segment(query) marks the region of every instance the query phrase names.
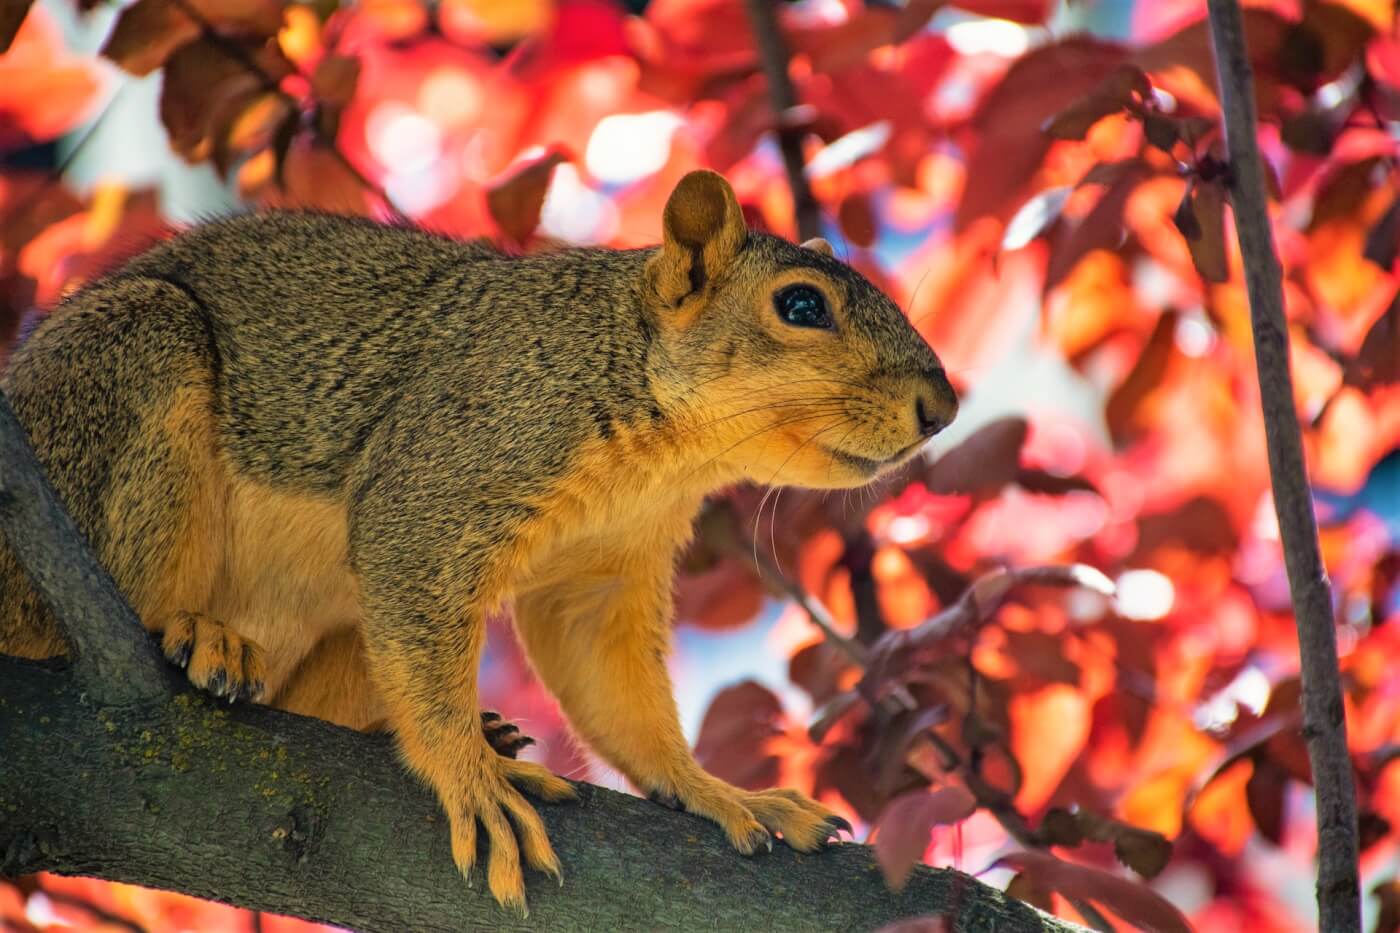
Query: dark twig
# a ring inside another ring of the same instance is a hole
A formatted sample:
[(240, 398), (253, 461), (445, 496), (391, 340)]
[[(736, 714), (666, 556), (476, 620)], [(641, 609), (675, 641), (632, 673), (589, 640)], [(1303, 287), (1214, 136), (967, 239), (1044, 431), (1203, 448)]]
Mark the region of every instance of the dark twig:
[(0, 527), (19, 562), (50, 609), (54, 612), (74, 647), (73, 672), (90, 697), (112, 705), (157, 701), (169, 695), (166, 667), (107, 571), (100, 565), (50, 487), (7, 398), (0, 393)]
[(788, 71), (789, 53), (777, 21), (776, 0), (747, 0), (748, 11), (777, 123), (776, 132), (794, 205), (794, 210), (799, 239), (803, 241), (822, 235), (819, 207), (806, 180), (802, 143), (804, 131), (799, 121), (794, 120), (797, 102), (794, 88)]
[(1360, 930), (1360, 900), (1358, 866), (1358, 829), (1353, 770), (1348, 751), (1331, 593), (1319, 551), (1317, 529), (1295, 408), (1280, 270), (1267, 211), (1264, 169), (1257, 142), (1254, 86), (1238, 0), (1209, 0), (1209, 14), (1231, 171), (1228, 182), (1248, 294), (1273, 493), (1300, 644), (1304, 728), (1316, 789), (1319, 867), (1316, 891), (1321, 929), (1339, 933)]

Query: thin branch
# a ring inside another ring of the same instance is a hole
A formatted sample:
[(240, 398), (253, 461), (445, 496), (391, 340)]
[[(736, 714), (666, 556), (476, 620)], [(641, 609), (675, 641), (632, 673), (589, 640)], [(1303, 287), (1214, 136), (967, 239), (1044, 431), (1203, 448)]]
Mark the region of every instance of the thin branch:
[(776, 120), (776, 132), (793, 201), (799, 240), (804, 241), (821, 235), (820, 211), (806, 178), (802, 144), (804, 134), (803, 127), (793, 119), (797, 103), (795, 91), (788, 71), (789, 53), (777, 21), (776, 0), (747, 0), (747, 7)]
[(1238, 0), (1209, 0), (1209, 13), (1231, 173), (1228, 182), (1249, 301), (1274, 500), (1299, 637), (1304, 728), (1316, 789), (1319, 870), (1317, 888), (1320, 928), (1335, 933), (1360, 931), (1359, 848), (1354, 776), (1348, 751), (1331, 591), (1319, 551), (1317, 528), (1295, 409), (1281, 277), (1267, 209), (1264, 167), (1257, 140), (1254, 85)]
[(157, 701), (169, 696), (168, 670), (107, 571), (98, 563), (75, 524), (59, 503), (7, 398), (0, 392), (0, 500), (0, 527), (19, 563), (62, 626), (73, 647), (73, 674), (95, 700), (114, 705)]

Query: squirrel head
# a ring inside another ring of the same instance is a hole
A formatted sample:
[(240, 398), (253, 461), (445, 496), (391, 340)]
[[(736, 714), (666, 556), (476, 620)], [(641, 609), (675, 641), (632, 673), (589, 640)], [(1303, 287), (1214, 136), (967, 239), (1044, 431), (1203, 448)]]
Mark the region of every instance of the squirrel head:
[(732, 473), (767, 484), (833, 488), (859, 486), (913, 456), (929, 438), (953, 421), (957, 399), (937, 356), (894, 303), (856, 270), (834, 258), (829, 244), (817, 238), (799, 246), (773, 236), (748, 231), (732, 187), (717, 173), (696, 170), (681, 180), (669, 198), (663, 214), (664, 241), (646, 262), (641, 291), (658, 333), (659, 350), (651, 365), (651, 382), (660, 403), (698, 446), (699, 454)]

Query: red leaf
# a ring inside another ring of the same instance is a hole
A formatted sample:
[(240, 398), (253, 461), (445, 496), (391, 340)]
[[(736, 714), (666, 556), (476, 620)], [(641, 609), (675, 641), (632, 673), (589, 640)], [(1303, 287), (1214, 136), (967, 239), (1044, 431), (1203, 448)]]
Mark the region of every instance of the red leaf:
[[(166, 64), (160, 102), (161, 119), (169, 132), (171, 147), (189, 162), (201, 161), (212, 153), (214, 136), (260, 93), (268, 90), (268, 79), (278, 81), (294, 69), (275, 45), (259, 42), (234, 43), (232, 39), (220, 44), (200, 38), (184, 45), (172, 55)], [(231, 50), (241, 48), (241, 54)]]
[(1400, 296), (1397, 296), (1385, 313), (1377, 320), (1367, 333), (1355, 358), (1348, 363), (1346, 370), (1346, 382), (1366, 390), (1380, 386), (1400, 382)]
[(172, 0), (139, 0), (123, 10), (101, 53), (133, 75), (144, 76), (160, 67), (177, 48), (198, 36), (200, 28), (179, 10)]
[(839, 692), (841, 675), (853, 666), (851, 659), (824, 639), (798, 650), (789, 660), (789, 679), (802, 688), (819, 704)]
[(916, 791), (899, 796), (886, 807), (880, 818), (876, 843), (876, 853), (887, 882), (896, 891), (901, 889), (928, 846), (932, 829), (936, 826), (957, 823), (971, 816), (977, 810), (977, 802), (970, 792), (960, 786), (947, 786), (934, 791)]
[(539, 158), (521, 165), (487, 187), (486, 194), (488, 210), (504, 234), (517, 244), (522, 243), (530, 236), (538, 225), (541, 211), (554, 168), (567, 158), (556, 149)]
[(1083, 140), (1094, 124), (1112, 114), (1122, 112), (1151, 95), (1151, 85), (1144, 72), (1135, 65), (1128, 64), (1120, 66), (1090, 93), (1078, 99), (1047, 122), (1044, 129), (1051, 138), (1062, 140)]
[(1288, 777), (1287, 773), (1267, 758), (1259, 755), (1255, 759), (1252, 773), (1245, 787), (1245, 794), (1251, 816), (1262, 835), (1276, 845), (1282, 845), (1285, 795)]
[(1175, 217), (1176, 224), (1186, 241), (1194, 264), (1202, 279), (1208, 282), (1223, 282), (1229, 279), (1228, 259), (1225, 243), (1224, 216), (1224, 188), (1219, 182), (1205, 182), (1188, 185)]
[(1048, 262), (1044, 289), (1047, 293), (1066, 278), (1082, 257), (1095, 250), (1116, 250), (1124, 239), (1123, 216), (1125, 207), (1130, 196), (1150, 170), (1143, 161), (1134, 160), (1122, 163), (1096, 164), (1079, 184), (1106, 184), (1108, 188), (1088, 214), (1063, 236), (1055, 238)]
[(779, 776), (779, 759), (765, 748), (768, 739), (783, 732), (781, 703), (771, 691), (754, 681), (747, 680), (723, 690), (715, 697), (706, 713), (695, 748), (696, 759), (715, 776), (741, 787), (756, 789), (774, 786)]
[(1044, 22), (1055, 5), (1049, 0), (958, 0), (956, 6), (961, 10), (985, 17), (1003, 19), (1025, 24), (1039, 24)]
[(348, 103), (354, 94), (361, 68), (359, 60), (353, 57), (337, 55), (328, 55), (319, 62), (312, 77), (312, 88), (319, 99), (324, 103), (329, 103), (343, 106)]
[(1109, 397), (1105, 411), (1108, 426), (1116, 441), (1123, 442), (1141, 427), (1139, 413), (1142, 404), (1161, 382), (1172, 359), (1177, 353), (1175, 345), (1176, 312), (1166, 311), (1160, 316), (1152, 334), (1133, 368)]
[(867, 194), (856, 192), (843, 199), (838, 210), (838, 217), (842, 231), (851, 243), (862, 248), (868, 248), (874, 243), (876, 232), (876, 219)]
[(1040, 127), (1080, 97), (1093, 91), (1123, 59), (1123, 49), (1116, 45), (1082, 37), (1075, 37), (1034, 50), (1016, 61), (997, 85), (982, 99), (971, 121), (966, 184), (956, 214), (955, 229), (962, 230), (978, 217), (989, 215), (999, 216), (1023, 199), (1026, 186), (1052, 144)]
[(1186, 919), (1176, 907), (1144, 884), (1097, 869), (1066, 862), (1046, 853), (1026, 851), (1005, 856), (996, 861), (992, 867), (1004, 867), (1019, 871), (1039, 887), (1057, 892), (1068, 898), (1090, 900), (1107, 907), (1120, 917), (1150, 933), (1190, 933), (1191, 929)]
[(1020, 469), (1020, 453), (1028, 435), (1028, 424), (1024, 418), (1013, 416), (998, 419), (988, 423), (939, 458), (928, 469), (923, 481), (931, 493), (946, 495), (995, 492), (1015, 479)]

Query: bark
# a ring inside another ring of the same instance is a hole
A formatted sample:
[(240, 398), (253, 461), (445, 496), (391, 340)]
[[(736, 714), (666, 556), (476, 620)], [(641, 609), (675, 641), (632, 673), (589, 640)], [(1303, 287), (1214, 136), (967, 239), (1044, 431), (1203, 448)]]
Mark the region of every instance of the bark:
[(1229, 189), (1248, 294), (1273, 493), (1300, 644), (1304, 728), (1316, 791), (1319, 872), (1317, 883), (1320, 929), (1342, 933), (1360, 930), (1357, 817), (1353, 770), (1348, 752), (1331, 591), (1319, 553), (1317, 529), (1295, 408), (1281, 278), (1267, 208), (1264, 169), (1257, 141), (1254, 87), (1238, 0), (1209, 0), (1209, 12), (1230, 168)]

